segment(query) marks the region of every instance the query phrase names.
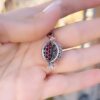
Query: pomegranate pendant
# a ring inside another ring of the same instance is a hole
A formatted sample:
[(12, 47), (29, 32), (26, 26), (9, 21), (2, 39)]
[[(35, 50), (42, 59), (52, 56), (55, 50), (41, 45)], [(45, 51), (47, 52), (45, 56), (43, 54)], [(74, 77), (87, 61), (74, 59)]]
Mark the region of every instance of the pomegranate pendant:
[(52, 69), (54, 67), (54, 63), (60, 58), (62, 53), (62, 49), (60, 45), (56, 42), (54, 38), (52, 38), (43, 46), (42, 53), (43, 58), (47, 61), (50, 69)]

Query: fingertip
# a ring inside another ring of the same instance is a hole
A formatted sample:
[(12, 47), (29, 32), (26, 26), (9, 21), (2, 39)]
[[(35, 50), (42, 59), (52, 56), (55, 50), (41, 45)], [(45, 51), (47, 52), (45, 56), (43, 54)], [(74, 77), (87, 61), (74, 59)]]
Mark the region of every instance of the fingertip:
[(40, 29), (42, 34), (43, 32), (45, 35), (53, 29), (57, 23), (57, 22), (61, 17), (61, 7), (59, 2), (54, 2), (52, 3), (48, 6), (40, 13), (39, 12), (38, 16), (36, 16), (35, 20), (36, 18), (37, 22), (38, 26), (37, 24), (39, 31)]

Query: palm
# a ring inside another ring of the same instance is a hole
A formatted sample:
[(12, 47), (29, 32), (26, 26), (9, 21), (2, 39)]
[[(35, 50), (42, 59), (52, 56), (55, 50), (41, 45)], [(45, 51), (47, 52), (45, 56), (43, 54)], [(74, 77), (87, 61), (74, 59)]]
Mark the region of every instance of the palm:
[[(12, 45), (11, 48), (9, 48), (5, 53), (4, 55), (5, 59), (2, 55), (2, 61), (4, 58), (5, 60), (5, 62), (3, 62), (2, 70), (1, 71), (2, 73), (3, 70), (3, 74), (1, 73), (0, 80), (1, 79), (0, 83), (2, 87), (1, 91), (3, 91), (4, 92), (0, 93), (2, 96), (0, 96), (0, 98), (1, 100), (5, 100), (4, 98), (10, 99), (11, 100), (15, 100), (15, 98), (19, 98), (16, 100), (31, 100), (33, 96), (34, 97), (37, 97), (33, 99), (36, 100), (40, 100), (41, 96), (42, 95), (45, 81), (44, 81), (46, 74), (43, 70), (42, 67), (43, 62), (41, 62), (41, 59), (38, 54), (40, 46), (40, 42), (36, 42), (38, 43), (23, 43), (14, 45), (10, 44), (8, 45)], [(5, 55), (6, 53), (8, 55), (6, 57)], [(9, 50), (12, 48), (13, 48), (13, 50)], [(3, 93), (7, 93), (8, 94), (3, 94)], [(39, 45), (36, 47), (34, 46)], [(0, 62), (1, 65), (2, 63), (2, 62)], [(7, 45), (2, 45), (5, 46)], [(8, 96), (3, 96), (6, 95)], [(6, 60), (5, 58), (7, 58)]]
[[(42, 97), (42, 95), (44, 88), (46, 72), (43, 69), (46, 65), (44, 61), (42, 60), (41, 51), (42, 46), (45, 40), (48, 40), (44, 38), (34, 42), (19, 43), (13, 44), (14, 43), (9, 43), (1, 45), (1, 51), (2, 57), (1, 55), (1, 60), (0, 64), (2, 64), (2, 68), (1, 72), (3, 71), (3, 74), (1, 73), (1, 79), (0, 83), (2, 87), (2, 90), (0, 91), (4, 91), (1, 94), (0, 98), (1, 100), (5, 100), (6, 98), (12, 100), (40, 100)], [(13, 15), (13, 13), (7, 15), (7, 20), (9, 17), (10, 22), (12, 22), (16, 23), (16, 25), (13, 29), (12, 26), (13, 26), (12, 24), (10, 28), (9, 26), (9, 29), (11, 28), (13, 34), (14, 33), (19, 33), (20, 35), (20, 26), (24, 26), (24, 25), (28, 26), (27, 24), (31, 19), (27, 18), (29, 19), (26, 18), (28, 15), (23, 17), (26, 17), (23, 19), (22, 19), (17, 16), (17, 17)], [(25, 34), (31, 33), (30, 31), (24, 28), (23, 29), (23, 34), (28, 31), (29, 32)], [(16, 36), (14, 36), (16, 41), (16, 39), (17, 34)], [(8, 94), (3, 94), (3, 93), (7, 93)], [(24, 22), (25, 20), (26, 22), (26, 23)], [(19, 28), (18, 30), (16, 29)], [(9, 22), (7, 23), (9, 24)], [(6, 52), (5, 50), (6, 48)], [(11, 92), (8, 92), (9, 91)], [(8, 96), (5, 96), (6, 95)]]
[[(99, 46), (98, 46), (84, 50), (85, 49), (73, 50), (65, 51), (64, 54), (59, 62), (55, 65), (55, 69), (52, 73), (52, 74), (48, 72), (47, 67), (47, 63), (43, 59), (41, 54), (41, 50), (43, 45), (48, 39), (49, 38), (46, 38), (47, 33), (51, 31), (61, 16), (61, 7), (57, 4), (53, 4), (55, 7), (47, 12), (48, 11), (40, 13), (39, 12), (41, 10), (36, 10), (36, 11), (33, 15), (32, 11), (35, 9), (31, 9), (31, 11), (29, 14), (30, 9), (28, 10), (24, 10), (6, 14), (6, 16), (0, 16), (0, 43), (4, 42), (5, 43), (0, 45), (0, 100), (39, 100), (50, 97), (62, 94), (69, 93), (80, 90), (98, 83), (100, 83), (100, 71), (99, 69), (95, 69), (78, 73), (70, 74), (66, 74), (66, 73), (80, 70), (97, 63), (100, 62), (99, 55), (98, 56), (96, 55), (100, 53)], [(89, 33), (87, 32), (88, 33), (90, 37), (83, 38), (81, 42), (80, 39), (80, 32), (77, 36), (77, 32), (79, 32), (76, 27), (86, 28), (85, 30), (88, 30), (87, 27), (83, 27), (85, 24), (84, 23), (89, 23), (87, 22), (82, 22), (83, 25), (77, 24), (77, 23), (68, 27), (68, 28), (64, 27), (56, 29), (53, 30), (55, 34), (56, 39), (61, 43), (62, 47), (67, 48), (65, 47), (70, 47), (78, 45), (93, 39)], [(62, 15), (70, 13), (75, 10), (76, 12), (76, 9), (69, 9)], [(80, 65), (80, 59), (79, 59), (81, 55), (84, 55), (84, 60), (83, 58)], [(34, 16), (34, 15), (37, 11), (40, 14), (38, 14)], [(78, 9), (81, 9), (80, 3)], [(47, 74), (47, 72), (49, 74), (49, 78)], [(81, 6), (85, 9), (86, 7)], [(93, 28), (89, 27), (94, 30), (94, 26)], [(90, 58), (95, 58), (91, 60), (90, 59)], [(91, 33), (95, 31), (91, 31), (90, 33)], [(97, 58), (94, 57), (95, 54)], [(99, 28), (96, 30), (99, 31)], [(59, 73), (63, 73), (64, 74), (59, 74)], [(67, 2), (66, 0), (63, 2)], [(2, 22), (4, 23), (2, 26)], [(93, 51), (92, 56), (91, 53)], [(85, 37), (85, 33), (84, 36), (82, 37)], [(67, 4), (69, 3), (64, 3)]]

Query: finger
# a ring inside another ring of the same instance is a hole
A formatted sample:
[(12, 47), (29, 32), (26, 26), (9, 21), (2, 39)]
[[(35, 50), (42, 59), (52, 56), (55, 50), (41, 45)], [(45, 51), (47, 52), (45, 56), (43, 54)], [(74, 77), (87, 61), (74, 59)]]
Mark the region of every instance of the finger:
[[(62, 16), (67, 15), (71, 13), (82, 9), (86, 9), (87, 8), (96, 6), (100, 4), (100, 1), (98, 0), (94, 1), (96, 2), (86, 1), (84, 2), (81, 0), (82, 1), (76, 0), (74, 4), (72, 1), (65, 0), (60, 3), (62, 3), (61, 8), (62, 6), (62, 13), (60, 15)], [(12, 38), (11, 39), (11, 40), (6, 36), (7, 34), (4, 35), (4, 33), (2, 37), (6, 39), (2, 39), (4, 42), (9, 40), (13, 42), (22, 42), (34, 40), (33, 36), (34, 34), (33, 35), (34, 32), (30, 30), (29, 28), (30, 32), (27, 33), (31, 33), (27, 35), (26, 33), (25, 35), (25, 32), (27, 32), (27, 30), (24, 30), (24, 33), (22, 36), (23, 28), (26, 29), (28, 29), (27, 26), (28, 25), (23, 25), (19, 24), (21, 25), (18, 24), (16, 27), (17, 27), (17, 31), (16, 32), (11, 31), (13, 32), (9, 32), (11, 33), (10, 36), (9, 35), (9, 34), (7, 35)], [(28, 9), (24, 10), (21, 10), (24, 12), (21, 12), (17, 15), (23, 15), (26, 14), (24, 15), (31, 14), (29, 15), (34, 14), (32, 15), (36, 14), (32, 12), (33, 9), (32, 7), (32, 10)], [(12, 30), (16, 30), (15, 26), (15, 23), (14, 25), (10, 25), (8, 24), (10, 26), (14, 29)], [(1, 24), (3, 23), (1, 23), (0, 24), (1, 27), (2, 27), (6, 26)], [(40, 8), (37, 7), (37, 9), (42, 8), (42, 6), (38, 7)], [(0, 32), (1, 31), (5, 29), (4, 28), (1, 28)], [(32, 25), (31, 27), (32, 29), (34, 28), (32, 26), (34, 26), (35, 25)], [(18, 26), (20, 27), (23, 26), (23, 27), (19, 29)], [(48, 18), (49, 20), (49, 18), (50, 17), (48, 13)], [(1, 19), (0, 22), (5, 20)], [(49, 14), (52, 15), (57, 14), (55, 13), (53, 14)], [(21, 37), (20, 34), (20, 30), (21, 32)], [(46, 32), (43, 31), (45, 34)], [(7, 25), (7, 19), (6, 22)], [(44, 23), (46, 20), (44, 21), (43, 19)], [(32, 18), (33, 20), (33, 15)], [(7, 27), (9, 26), (6, 25)], [(47, 23), (48, 21), (47, 19)], [(49, 26), (48, 24), (47, 26)], [(10, 29), (9, 27), (8, 29)], [(42, 33), (42, 31), (40, 32)], [(1, 33), (3, 33), (2, 31)], [(44, 6), (43, 7), (44, 9)], [(50, 21), (51, 23), (51, 20)], [(11, 24), (11, 21), (10, 22)], [(15, 36), (14, 34), (15, 33)]]
[[(93, 1), (87, 0), (86, 1), (80, 0), (74, 0), (76, 1), (68, 0), (57, 0), (59, 1), (63, 4), (61, 5), (62, 9), (62, 13), (61, 16), (63, 17), (74, 12), (82, 10), (93, 7), (99, 6), (100, 4), (100, 0), (91, 0)], [(33, 14), (35, 14), (42, 11), (42, 10), (52, 2), (55, 2), (52, 0), (48, 0), (50, 1), (43, 4), (33, 7), (27, 8), (21, 9), (23, 10), (19, 10), (12, 12), (14, 11), (10, 12), (16, 16), (13, 17), (20, 17), (18, 16), (22, 17), (27, 16), (31, 16), (31, 17), (35, 15)]]
[(40, 12), (42, 12), (50, 3), (51, 5), (51, 2), (47, 2), (36, 6), (30, 7), (28, 7), (20, 9), (9, 11), (5, 14), (7, 17), (11, 17), (19, 19), (18, 18), (20, 19), (23, 18), (32, 18), (33, 20), (33, 16)]
[(90, 66), (92, 66), (96, 64), (99, 64), (100, 62), (100, 45), (95, 45), (97, 46), (93, 46), (89, 48), (81, 49), (72, 50), (66, 51), (64, 52), (61, 59), (56, 63), (55, 63), (54, 67), (55, 65), (53, 72), (56, 73), (62, 73), (66, 72), (64, 73), (68, 72), (66, 73), (70, 72), (82, 70)]
[(16, 20), (13, 20), (8, 18), (8, 19), (4, 17), (5, 18), (1, 18), (4, 20), (0, 21), (4, 24), (2, 25), (5, 29), (3, 30), (6, 31), (2, 33), (0, 38), (1, 38), (0, 40), (3, 41), (8, 39), (8, 41), (13, 42), (22, 42), (33, 41), (38, 40), (42, 38), (53, 29), (53, 28), (56, 24), (60, 17), (61, 13), (60, 3), (59, 2), (55, 2), (51, 4), (40, 13), (34, 16), (33, 19), (34, 20), (30, 20), (28, 21), (24, 20), (24, 19), (20, 21)]
[(63, 13), (62, 11), (62, 16), (66, 16), (66, 14), (70, 14), (77, 11), (84, 10), (88, 8), (99, 6), (100, 6), (100, 0), (90, 0), (92, 1), (88, 0), (84, 0), (86, 1), (80, 0), (73, 0), (75, 1), (71, 0), (61, 0), (62, 2), (62, 9)]
[(93, 69), (95, 70), (90, 70), (74, 74), (66, 75), (53, 75), (46, 80), (45, 89), (44, 88), (44, 93), (43, 97), (46, 98), (47, 98), (59, 95), (67, 94), (81, 90), (85, 89), (86, 88), (90, 87), (99, 83), (100, 83), (100, 70), (98, 69)]
[(86, 21), (77, 23), (67, 26), (65, 26), (61, 28), (55, 29), (53, 32), (56, 39), (62, 46), (63, 48), (72, 47), (77, 45), (81, 45), (81, 44), (95, 40), (99, 38), (100, 38), (100, 26), (99, 28), (100, 24), (100, 19), (93, 19), (95, 20)]

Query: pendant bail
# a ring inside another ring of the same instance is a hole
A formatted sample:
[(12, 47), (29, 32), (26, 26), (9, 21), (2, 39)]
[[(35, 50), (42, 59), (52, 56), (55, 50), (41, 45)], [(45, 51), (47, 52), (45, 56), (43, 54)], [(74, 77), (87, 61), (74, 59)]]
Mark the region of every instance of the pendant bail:
[(46, 42), (42, 49), (42, 55), (44, 59), (48, 62), (48, 66), (51, 70), (52, 69), (54, 68), (54, 64), (61, 56), (62, 52), (62, 48), (61, 47), (56, 41), (52, 34), (51, 35), (49, 34), (47, 35), (49, 39), (47, 43)]

